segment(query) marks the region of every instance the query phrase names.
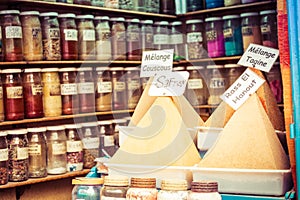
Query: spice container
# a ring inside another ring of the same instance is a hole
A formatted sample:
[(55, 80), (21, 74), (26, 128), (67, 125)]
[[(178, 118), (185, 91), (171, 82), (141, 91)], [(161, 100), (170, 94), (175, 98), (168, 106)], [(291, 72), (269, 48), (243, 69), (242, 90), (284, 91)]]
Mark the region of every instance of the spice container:
[(207, 50), (209, 57), (221, 57), (225, 55), (224, 39), (223, 32), (223, 22), (221, 17), (210, 17), (205, 19), (206, 24), (205, 28), (206, 32), (207, 46)]
[(10, 130), (9, 129), (7, 138), (8, 142), (8, 146), (9, 170), (9, 181), (24, 181), (28, 179), (29, 171), (29, 166), (28, 147), (27, 130), (25, 129), (16, 129), (14, 130)]
[(154, 32), (153, 27), (153, 20), (145, 20), (141, 21), (141, 41), (142, 45), (141, 47), (142, 51), (151, 50), (153, 50), (154, 46), (153, 45), (153, 36)]
[(81, 178), (76, 178), (72, 180), (72, 183), (74, 186), (72, 190), (72, 200), (99, 200), (103, 198), (100, 198), (100, 197), (103, 181), (103, 179), (101, 178), (87, 178), (79, 177)]
[(224, 0), (224, 6), (230, 6), (237, 5), (241, 4), (241, 0)]
[(112, 108), (112, 80), (111, 76), (110, 69), (109, 67), (97, 67), (96, 70), (97, 74), (97, 78), (96, 99), (96, 111), (110, 111)]
[(208, 199), (211, 200), (221, 200), (222, 198), (218, 191), (218, 183), (213, 181), (193, 181), (191, 184), (191, 191), (188, 198), (190, 200)]
[(242, 65), (234, 64), (225, 64), (224, 66), (227, 72), (226, 71), (228, 82), (227, 87), (230, 87), (239, 77), (244, 71), (247, 68), (240, 66)]
[(187, 46), (187, 55), (189, 60), (198, 59), (205, 57), (207, 53), (206, 53), (204, 41), (205, 34), (204, 31), (203, 20), (199, 19), (191, 19), (193, 20), (188, 20), (186, 21), (187, 31), (187, 36), (186, 40)]
[(17, 10), (2, 10), (1, 12), (0, 10), (2, 37), (2, 42), (3, 48), (2, 46), (4, 61), (19, 61), (23, 60), (23, 39), (21, 23), (19, 17), (20, 12)]
[(140, 98), (141, 94), (141, 87), (140, 78), (139, 73), (140, 75), (140, 69), (137, 67), (126, 67), (125, 69), (126, 77), (126, 81), (127, 87), (126, 85), (127, 91), (127, 108), (130, 109), (135, 109), (136, 106)]
[(140, 20), (135, 18), (133, 19), (127, 20), (127, 28), (126, 33), (127, 45), (126, 43), (127, 49), (127, 60), (141, 60), (141, 45), (140, 28), (139, 26)]
[(74, 0), (75, 5), (76, 4), (87, 5), (91, 5), (91, 0)]
[(124, 68), (122, 67), (112, 67), (114, 68), (110, 68), (112, 78), (113, 90), (113, 94), (112, 92), (113, 98), (113, 109), (116, 110), (120, 110), (125, 109), (127, 104), (126, 99), (126, 85), (125, 80), (126, 82), (126, 77), (124, 74)]
[(153, 200), (157, 199), (157, 196), (158, 192), (156, 188), (156, 179), (154, 178), (138, 178), (132, 177), (130, 187), (127, 192), (126, 197), (127, 200), (131, 200), (146, 199)]
[(4, 121), (4, 116), (5, 118), (4, 113), (4, 106), (3, 91), (2, 74), (1, 75), (2, 71), (0, 69), (0, 122), (3, 121)]
[(94, 83), (92, 67), (82, 67), (78, 69), (77, 79), (78, 87), (79, 105), (79, 109), (81, 113), (92, 112), (96, 111), (95, 110), (95, 94)]
[(223, 26), (223, 32), (225, 44), (225, 55), (228, 56), (241, 55), (243, 52), (242, 31), (241, 33), (240, 15), (225, 15), (227, 16), (223, 16), (224, 23)]
[(279, 62), (275, 62), (273, 66), (267, 75), (267, 79), (271, 89), (274, 95), (277, 102), (278, 103), (282, 103), (283, 101), (283, 89), (281, 75), (280, 68), (280, 64)]
[(182, 31), (182, 22), (180, 21), (176, 21), (171, 23), (171, 29), (170, 34), (171, 32), (170, 39), (170, 48), (173, 49), (174, 49), (175, 60), (179, 60), (185, 58), (185, 56), (184, 35)]
[(209, 71), (209, 88), (208, 86), (209, 91), (208, 104), (211, 105), (218, 105), (222, 101), (220, 97), (220, 95), (222, 95), (227, 87), (227, 83), (225, 70), (223, 65), (208, 65), (207, 68)]
[(153, 38), (154, 48), (158, 50), (168, 49), (169, 47), (169, 32), (168, 28), (169, 22), (165, 21), (157, 21), (159, 22), (155, 22), (155, 32)]
[(78, 34), (77, 27), (75, 21), (75, 14), (69, 13), (65, 13), (67, 14), (62, 14), (58, 15), (59, 24), (61, 40), (61, 51), (62, 59), (65, 60), (77, 60), (78, 58)]
[(65, 127), (63, 126), (49, 126), (48, 125), (46, 134), (47, 142), (47, 170), (48, 174), (62, 174), (66, 172), (67, 170), (66, 165), (67, 167), (66, 150), (66, 140)]
[(112, 57), (111, 37), (111, 32), (109, 22), (109, 17), (107, 16), (98, 17), (100, 16), (96, 17), (95, 18), (96, 43), (96, 59), (98, 60), (102, 60), (106, 61), (111, 59)]
[(224, 0), (205, 0), (206, 9), (216, 8), (219, 7), (223, 7), (224, 5)]
[(58, 13), (54, 12), (48, 12), (44, 13), (41, 13), (40, 15), (42, 26), (42, 34), (43, 48), (43, 52), (44, 60), (61, 60), (61, 53), (60, 34), (59, 23), (57, 17), (58, 17)]
[(277, 28), (277, 15), (276, 10), (265, 10), (260, 12), (261, 19), (260, 24), (261, 31), (262, 37), (262, 42), (263, 46), (271, 47), (274, 48), (278, 48)]
[(113, 0), (104, 0), (104, 7), (108, 8), (112, 8), (117, 9), (119, 8), (119, 1)]
[(109, 198), (120, 199), (124, 199), (126, 198), (126, 194), (129, 188), (129, 182), (128, 177), (123, 176), (119, 176), (109, 175), (104, 177), (104, 186), (101, 192), (101, 195), (103, 199)]
[(44, 68), (41, 70), (42, 74), (43, 94), (43, 105), (44, 113), (45, 117), (49, 117), (60, 116), (62, 113), (62, 103), (60, 87), (60, 83), (58, 71), (58, 68)]
[(41, 69), (39, 68), (29, 68), (25, 69), (22, 77), (23, 79), (24, 98), (25, 118), (39, 118), (44, 116), (43, 107), (43, 91), (42, 82)]
[(115, 141), (113, 128), (111, 120), (102, 120), (98, 122), (100, 134), (100, 148), (101, 146), (100, 153), (100, 157), (106, 157), (104, 156), (111, 157), (112, 157), (116, 151), (117, 149), (115, 146)]
[(28, 11), (20, 13), (22, 26), (23, 44), (23, 51), (24, 59), (27, 61), (43, 60), (43, 56), (42, 37), (41, 24), (39, 18), (39, 12), (37, 11)]
[(145, 10), (146, 12), (155, 13), (159, 13), (160, 9), (160, 4), (159, 0), (145, 0)]
[(194, 12), (192, 11), (202, 10), (203, 8), (203, 3), (202, 1), (194, 0), (186, 0), (187, 12)]
[(0, 131), (0, 185), (3, 185), (7, 183), (8, 181), (8, 147), (7, 136), (7, 132), (5, 131)]
[(79, 171), (83, 169), (83, 147), (82, 142), (79, 136), (79, 132), (81, 135), (81, 125), (77, 124), (67, 124), (66, 123), (65, 128), (67, 139), (66, 143), (67, 159), (67, 171)]
[(157, 196), (157, 200), (171, 199), (182, 200), (187, 200), (188, 198), (188, 194), (189, 194), (187, 190), (187, 182), (186, 180), (176, 179), (165, 179), (161, 181), (161, 189), (159, 192)]
[(96, 56), (96, 49), (95, 51), (96, 45), (95, 41), (96, 43), (95, 29), (93, 21), (94, 17), (93, 15), (77, 15), (76, 20), (77, 20), (78, 36), (78, 41), (79, 59), (82, 60), (94, 60)]
[(112, 36), (112, 56), (114, 60), (126, 60), (126, 53), (127, 49), (126, 44), (126, 36), (125, 19), (122, 17), (118, 17), (120, 18), (111, 18), (112, 24), (111, 30)]
[(21, 69), (6, 69), (2, 71), (3, 89), (3, 93), (5, 120), (19, 120), (24, 119), (24, 108), (23, 99), (24, 101), (23, 95), (23, 91), (21, 73)]
[(27, 128), (29, 145), (28, 151), (29, 157), (29, 177), (31, 177), (38, 178), (47, 176), (47, 149), (45, 137), (46, 129), (46, 127), (41, 127), (37, 128)]
[(76, 78), (77, 74), (77, 69), (75, 68), (61, 68), (60, 70), (59, 68), (60, 86), (61, 93), (62, 107), (62, 114), (67, 115), (74, 114), (79, 112), (79, 98), (77, 88)]

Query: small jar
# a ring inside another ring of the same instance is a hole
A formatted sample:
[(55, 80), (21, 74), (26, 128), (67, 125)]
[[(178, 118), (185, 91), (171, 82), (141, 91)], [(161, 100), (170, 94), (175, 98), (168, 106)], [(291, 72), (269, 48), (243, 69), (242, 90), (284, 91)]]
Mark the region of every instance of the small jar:
[(44, 13), (41, 13), (40, 15), (42, 26), (42, 34), (43, 48), (43, 52), (44, 60), (50, 60), (54, 61), (61, 60), (61, 53), (60, 34), (59, 23), (57, 17), (58, 17), (58, 13), (54, 12), (48, 12)]
[(4, 61), (22, 61), (23, 59), (23, 37), (21, 23), (19, 16), (20, 12), (17, 10), (4, 10), (0, 11), (2, 35), (3, 51)]
[(48, 125), (46, 134), (47, 142), (47, 170), (48, 174), (61, 174), (66, 173), (67, 170), (66, 165), (67, 167), (66, 148), (66, 140), (65, 127), (63, 126), (49, 126)]
[(8, 183), (8, 149), (7, 132), (5, 131), (0, 131), (0, 185), (3, 185)]
[(275, 62), (273, 66), (269, 72), (266, 77), (267, 77), (268, 82), (273, 93), (277, 103), (283, 103), (283, 88), (280, 69), (280, 64), (279, 62)]
[(130, 187), (127, 192), (126, 197), (127, 200), (134, 200), (143, 199), (156, 200), (157, 198), (158, 192), (156, 188), (156, 179), (154, 178), (140, 178), (132, 177)]
[(224, 37), (223, 34), (223, 22), (221, 17), (210, 17), (205, 19), (206, 25), (205, 29), (206, 31), (207, 46), (207, 50), (209, 57), (221, 57), (225, 55)]
[(194, 0), (186, 0), (187, 12), (191, 12), (201, 10), (203, 9), (203, 3), (202, 1)]
[(135, 109), (136, 106), (140, 98), (141, 94), (141, 89), (140, 76), (139, 78), (140, 73), (140, 69), (137, 67), (126, 67), (125, 69), (126, 77), (126, 81), (127, 87), (126, 85), (127, 91), (127, 108), (130, 109)]
[(112, 124), (112, 120), (100, 120), (102, 121), (98, 121), (98, 123), (100, 134), (100, 148), (101, 146), (100, 153), (100, 157), (110, 156), (111, 157), (113, 156), (117, 149), (115, 146), (115, 141), (113, 128)]
[(193, 181), (191, 184), (191, 191), (188, 198), (190, 200), (208, 199), (211, 200), (221, 200), (222, 198), (218, 191), (218, 183), (213, 181)]
[(76, 68), (70, 68), (72, 67), (68, 68), (63, 68), (59, 69), (60, 87), (61, 92), (62, 108), (62, 114), (64, 115), (68, 115), (75, 114), (79, 112), (79, 100), (77, 84), (76, 82), (77, 70)]
[(26, 68), (24, 71), (22, 78), (23, 78), (24, 99), (25, 117), (26, 118), (40, 118), (44, 116), (43, 107), (43, 91), (42, 80), (41, 69), (39, 68)]
[(126, 44), (126, 33), (125, 22), (125, 18), (121, 17), (117, 18), (111, 18), (112, 24), (111, 30), (112, 36), (112, 56), (114, 60), (126, 60), (126, 53), (127, 49)]
[(2, 72), (0, 69), (0, 122), (4, 121), (5, 116), (4, 113), (4, 104), (3, 89), (3, 83), (2, 79), (3, 81)]
[(135, 18), (133, 19), (127, 20), (127, 28), (126, 33), (127, 45), (126, 43), (127, 49), (127, 60), (141, 60), (141, 40), (140, 33), (141, 31), (139, 26), (140, 20)]
[(159, 22), (155, 22), (155, 32), (153, 38), (154, 48), (158, 50), (162, 50), (170, 48), (169, 47), (169, 32), (168, 28), (169, 22), (165, 21), (157, 21)]
[(113, 91), (113, 110), (123, 110), (125, 109), (127, 104), (126, 99), (126, 77), (124, 74), (124, 68), (122, 67), (112, 67), (110, 69), (112, 77)]
[(27, 130), (25, 129), (13, 129), (15, 130), (10, 130), (9, 129), (7, 138), (8, 142), (8, 146), (9, 168), (9, 181), (24, 181), (28, 180), (29, 174), (29, 164), (28, 147)]
[(96, 56), (95, 47), (96, 49), (96, 40), (95, 29), (93, 21), (94, 17), (93, 15), (77, 15), (76, 19), (77, 21), (78, 34), (78, 38), (79, 60), (95, 60)]
[(107, 16), (99, 16), (95, 17), (95, 21), (96, 41), (96, 58), (97, 60), (106, 61), (111, 60), (112, 56), (111, 36), (111, 32), (109, 22), (109, 17)]
[(153, 45), (153, 36), (154, 32), (153, 25), (153, 20), (144, 20), (142, 21), (141, 22), (141, 40), (142, 45), (141, 47), (142, 51), (153, 50), (154, 46)]
[(155, 13), (159, 13), (160, 9), (160, 4), (159, 0), (145, 0), (145, 10), (146, 12)]
[(187, 39), (186, 37), (188, 59), (191, 60), (204, 58), (206, 55), (206, 51), (204, 41), (205, 34), (204, 30), (204, 26), (203, 20), (199, 19), (192, 19), (186, 21), (187, 33)]
[(109, 8), (118, 9), (119, 7), (119, 1), (113, 0), (104, 0), (104, 7)]
[(180, 60), (185, 58), (185, 55), (184, 36), (182, 28), (182, 22), (180, 21), (174, 21), (176, 22), (172, 22), (171, 27), (170, 43), (170, 48), (173, 49), (174, 49), (175, 60)]
[(82, 134), (81, 131), (81, 125), (79, 124), (66, 124), (65, 126), (65, 130), (67, 138), (66, 144), (67, 160), (67, 171), (71, 172), (72, 171), (79, 171), (83, 169), (83, 147), (82, 142), (79, 136), (79, 133)]
[(91, 5), (91, 0), (74, 0), (75, 5), (76, 4), (87, 5)]
[(126, 194), (129, 188), (129, 182), (128, 177), (123, 176), (109, 175), (104, 177), (104, 186), (101, 192), (102, 199), (111, 198), (113, 198), (117, 200), (121, 200), (126, 198)]
[(60, 83), (58, 71), (58, 68), (44, 68), (41, 70), (42, 74), (43, 94), (43, 108), (45, 117), (51, 117), (60, 116), (62, 113), (62, 103), (60, 87)]
[(28, 151), (29, 157), (29, 177), (38, 178), (44, 177), (47, 176), (47, 149), (45, 137), (46, 129), (46, 127), (40, 127), (36, 128), (27, 128), (29, 145)]
[(225, 64), (224, 67), (225, 68), (227, 72), (226, 71), (228, 82), (227, 87), (230, 87), (240, 76), (244, 71), (246, 68), (240, 65), (236, 64)]
[(223, 7), (224, 5), (224, 0), (205, 0), (206, 9), (210, 9), (214, 8)]
[(80, 67), (82, 68), (78, 68), (77, 80), (78, 86), (79, 106), (79, 110), (81, 113), (94, 112), (95, 110), (95, 89), (94, 84), (93, 71), (92, 67)]
[(38, 61), (43, 59), (43, 54), (42, 37), (41, 24), (39, 18), (39, 12), (37, 11), (25, 11), (27, 12), (22, 12), (20, 13), (22, 26), (23, 42), (23, 51), (24, 59), (27, 61)]
[(3, 94), (5, 115), (5, 120), (20, 120), (24, 119), (24, 103), (22, 82), (21, 73), (21, 69), (4, 69), (6, 70), (2, 70), (3, 90)]
[(112, 110), (112, 81), (110, 69), (109, 67), (97, 67), (96, 70), (97, 74), (97, 78), (96, 99), (96, 111), (108, 111)]
[(241, 0), (224, 0), (224, 6), (230, 6), (237, 5), (241, 4)]
[(208, 104), (211, 105), (218, 105), (222, 101), (220, 97), (225, 91), (227, 87), (227, 83), (225, 70), (223, 65), (208, 65), (207, 68), (209, 71), (209, 85), (208, 89), (209, 91)]
[(58, 15), (59, 24), (61, 40), (61, 50), (62, 60), (77, 60), (78, 58), (78, 33), (76, 24), (75, 19), (76, 18), (75, 14), (69, 13), (65, 13), (67, 14), (62, 14)]
[(261, 31), (262, 37), (262, 42), (263, 46), (265, 46), (273, 48), (278, 48), (277, 28), (277, 15), (276, 10), (265, 10), (260, 12), (261, 19), (260, 24)]
[(161, 181), (161, 189), (158, 193), (157, 198), (157, 200), (173, 199), (180, 200), (187, 200), (188, 198), (188, 194), (189, 194), (187, 190), (187, 181), (185, 180), (177, 179), (165, 179)]
[(72, 180), (72, 185), (74, 185), (73, 189), (72, 190), (72, 200), (86, 199), (87, 200), (98, 200), (102, 199), (100, 196), (102, 188), (103, 180), (102, 178), (88, 178), (80, 177)]

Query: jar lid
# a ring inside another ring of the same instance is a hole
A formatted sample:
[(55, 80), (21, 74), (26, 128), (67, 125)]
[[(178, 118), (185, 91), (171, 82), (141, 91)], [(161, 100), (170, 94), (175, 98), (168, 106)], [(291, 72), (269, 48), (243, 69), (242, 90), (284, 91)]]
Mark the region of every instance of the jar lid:
[(92, 15), (78, 15), (77, 14), (76, 19), (94, 19), (94, 16)]
[(170, 190), (174, 191), (187, 190), (187, 181), (182, 179), (166, 179), (161, 181), (161, 189), (164, 190)]
[(46, 127), (35, 127), (33, 128), (27, 128), (27, 131), (30, 132), (38, 132), (36, 133), (42, 132), (46, 132)]
[(134, 18), (132, 19), (125, 20), (128, 22), (135, 23), (140, 23), (140, 20), (136, 18)]
[(4, 69), (3, 68), (2, 73), (6, 74), (7, 72), (7, 74), (10, 73), (21, 73), (21, 69)]
[(207, 65), (207, 69), (213, 69), (220, 68), (224, 68), (224, 65)]
[(9, 135), (20, 135), (27, 134), (27, 130), (25, 129), (16, 129), (12, 130), (8, 130), (7, 133)]
[(193, 20), (188, 20), (187, 19), (186, 24), (192, 24), (199, 23), (203, 23), (203, 20), (199, 19), (191, 19)]
[(72, 71), (76, 72), (77, 70), (77, 68), (73, 67), (68, 67), (64, 68), (60, 68), (59, 71), (60, 72), (74, 72)]
[(102, 121), (98, 121), (98, 125), (111, 125), (112, 124), (112, 120), (100, 120)]
[(80, 124), (66, 124), (64, 125), (65, 129), (79, 129), (83, 126)]
[(153, 20), (142, 20), (141, 23), (146, 24), (153, 24)]
[(109, 19), (112, 21), (125, 22), (125, 18), (123, 17), (114, 17)]
[(155, 26), (156, 25), (168, 26), (169, 24), (169, 22), (167, 21), (159, 21), (155, 22)]
[(84, 71), (91, 71), (94, 69), (91, 67), (81, 67), (76, 70), (81, 72)]
[(43, 72), (58, 72), (59, 70), (59, 68), (44, 68), (40, 71)]
[(204, 69), (204, 66), (189, 66), (185, 69), (190, 70), (200, 70)]
[(0, 131), (0, 137), (8, 136), (7, 135), (7, 131)]
[(205, 21), (206, 22), (219, 21), (223, 19), (220, 17), (208, 17), (210, 18), (206, 18)]
[(212, 192), (218, 192), (218, 183), (214, 181), (193, 181), (191, 184), (191, 190), (197, 192), (201, 192), (205, 193)]
[(140, 68), (138, 67), (127, 67), (123, 69), (126, 71), (140, 71)]
[(127, 186), (129, 185), (129, 181), (128, 177), (124, 176), (113, 175), (109, 175), (104, 177), (104, 185), (111, 186)]
[(59, 13), (58, 18), (76, 18), (76, 15), (72, 13), (66, 13), (64, 14), (60, 14)]
[(181, 66), (177, 66), (179, 67), (175, 67), (174, 66), (173, 71), (181, 71), (185, 70), (185, 67)]
[(72, 180), (72, 182), (73, 185), (102, 185), (103, 183), (103, 178), (89, 178), (83, 177), (79, 177)]
[(172, 25), (173, 26), (177, 26), (182, 25), (182, 22), (180, 21), (175, 21), (171, 23)]
[(20, 14), (20, 11), (18, 10), (2, 10), (1, 12), (0, 10), (0, 15), (3, 14)]
[(58, 15), (58, 13), (56, 12), (44, 12), (46, 13), (42, 13), (41, 12), (40, 17), (57, 17)]
[(240, 14), (240, 17), (248, 17), (253, 16), (257, 16), (260, 14), (257, 12), (246, 12), (248, 13), (244, 13)]
[(81, 123), (82, 127), (97, 127), (98, 125), (98, 123), (96, 122), (84, 122), (86, 123)]
[(272, 14), (276, 14), (276, 10), (263, 10), (265, 11), (260, 11), (260, 13), (258, 14), (263, 15)]
[(110, 70), (110, 67), (98, 67), (97, 66), (96, 71), (106, 71)]
[(41, 72), (41, 68), (26, 68), (25, 70), (24, 68), (24, 73), (28, 73), (37, 72)]
[(111, 66), (110, 71), (124, 71), (124, 67), (112, 67)]
[(114, 119), (113, 118), (112, 123), (117, 124), (122, 124), (127, 122), (127, 120), (125, 119)]
[(222, 17), (223, 20), (234, 19), (240, 18), (240, 16), (238, 15), (226, 15)]
[(47, 130), (52, 131), (65, 130), (65, 127), (61, 125), (57, 125), (59, 126), (49, 126), (48, 125)]
[(150, 178), (144, 177), (140, 178), (132, 177), (131, 180), (131, 187), (140, 188), (155, 188), (156, 186), (156, 178)]
[(20, 13), (21, 17), (23, 15), (34, 15), (38, 16), (41, 14), (37, 11), (25, 11)]
[(98, 20), (109, 20), (110, 19), (109, 16), (97, 16), (93, 19)]
[(241, 67), (241, 65), (235, 64), (225, 64), (224, 67), (226, 68), (230, 68)]

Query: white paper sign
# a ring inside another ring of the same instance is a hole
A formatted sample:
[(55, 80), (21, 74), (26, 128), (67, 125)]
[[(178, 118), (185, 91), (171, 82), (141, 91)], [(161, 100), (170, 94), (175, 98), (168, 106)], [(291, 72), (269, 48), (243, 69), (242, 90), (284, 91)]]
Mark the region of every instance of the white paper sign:
[(223, 100), (228, 104), (235, 110), (236, 110), (248, 99), (251, 94), (255, 93), (258, 89), (265, 81), (265, 80), (261, 78), (254, 72), (250, 69), (248, 67), (248, 69), (244, 71), (244, 72), (220, 97)]
[(251, 43), (240, 59), (238, 63), (240, 65), (251, 67), (258, 69), (262, 71), (269, 72), (274, 63), (279, 55), (279, 50), (277, 49), (266, 47), (261, 45), (253, 44)]
[(173, 59), (174, 49), (165, 49), (167, 50), (149, 51), (144, 51), (142, 56), (142, 60), (140, 73), (140, 77), (150, 77), (155, 76), (155, 74), (163, 73), (172, 71), (173, 63)]
[(179, 96), (183, 94), (186, 88), (186, 85), (188, 81), (189, 75), (189, 73), (185, 71), (181, 71), (179, 72), (169, 72), (162, 74), (157, 74), (154, 78), (150, 87), (149, 91), (149, 95), (152, 96)]

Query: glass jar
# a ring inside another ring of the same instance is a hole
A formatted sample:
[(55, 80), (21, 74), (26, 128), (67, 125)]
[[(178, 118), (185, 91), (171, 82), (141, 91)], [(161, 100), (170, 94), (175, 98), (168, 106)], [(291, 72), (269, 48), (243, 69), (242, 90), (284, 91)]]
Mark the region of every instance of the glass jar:
[(113, 128), (112, 124), (112, 120), (102, 120), (98, 122), (100, 134), (100, 148), (101, 146), (100, 153), (100, 157), (106, 157), (104, 156), (111, 157), (112, 157), (116, 151), (117, 149), (115, 146), (115, 141)]
[(67, 171), (79, 171), (83, 169), (83, 147), (82, 142), (79, 136), (81, 134), (81, 125), (79, 124), (67, 124), (66, 123), (65, 128), (67, 139), (66, 143), (67, 161)]
[(128, 177), (123, 176), (109, 175), (104, 177), (104, 186), (101, 192), (102, 199), (111, 198), (115, 199), (116, 200), (123, 200), (126, 198), (126, 194), (129, 188), (129, 182)]
[(4, 108), (5, 120), (20, 120), (24, 119), (24, 103), (22, 82), (21, 73), (21, 69), (4, 69), (6, 70), (2, 70), (3, 90)]
[(241, 26), (242, 24), (242, 28), (243, 46), (245, 52), (250, 43), (258, 44), (262, 44), (261, 39), (261, 35), (259, 18), (259, 14), (256, 12), (247, 12), (249, 13), (244, 13), (240, 14), (240, 16), (242, 19)]
[(230, 87), (240, 76), (244, 71), (246, 68), (240, 65), (236, 64), (225, 64), (224, 67), (226, 70), (227, 77), (228, 81), (227, 87)]
[(224, 37), (223, 34), (223, 22), (221, 17), (210, 17), (205, 19), (206, 25), (205, 29), (206, 31), (207, 46), (207, 50), (209, 57), (221, 57), (225, 55)]
[(153, 45), (153, 36), (154, 32), (153, 27), (153, 20), (144, 20), (142, 21), (141, 22), (141, 47), (142, 51), (153, 50), (154, 46)]
[(241, 4), (241, 0), (224, 0), (224, 6), (230, 6), (237, 5)]
[(97, 60), (106, 61), (110, 60), (112, 57), (111, 37), (111, 32), (110, 28), (109, 21), (110, 18), (107, 16), (98, 16), (96, 18), (95, 16), (95, 21), (96, 41), (96, 58)]
[(113, 67), (111, 68), (110, 68), (112, 79), (113, 91), (112, 95), (113, 99), (113, 110), (121, 110), (125, 109), (127, 104), (126, 99), (126, 77), (124, 74), (124, 68), (122, 67)]
[(225, 44), (225, 55), (227, 56), (231, 56), (240, 55), (243, 53), (243, 49), (242, 34), (241, 29), (240, 16), (238, 15), (227, 15), (222, 17), (224, 22), (223, 27), (223, 32)]
[(112, 80), (111, 76), (110, 69), (109, 67), (97, 67), (96, 70), (97, 74), (97, 78), (96, 99), (96, 111), (108, 111), (112, 110)]
[(159, 22), (155, 22), (155, 24), (154, 24), (156, 28), (155, 31), (153, 38), (154, 48), (158, 50), (168, 49), (169, 47), (169, 32), (168, 28), (169, 22), (165, 21), (157, 21)]
[(80, 177), (72, 180), (72, 185), (74, 185), (73, 189), (72, 190), (72, 200), (99, 200), (103, 198), (100, 198), (100, 197), (103, 181), (103, 179), (101, 178), (86, 178)]
[(109, 8), (118, 9), (119, 7), (119, 0), (104, 0), (104, 7)]
[(157, 200), (173, 199), (180, 200), (187, 200), (188, 198), (188, 194), (189, 194), (187, 190), (187, 181), (185, 180), (177, 179), (165, 179), (161, 181), (161, 189), (158, 193), (157, 198)]
[(273, 66), (269, 72), (266, 77), (267, 77), (268, 82), (273, 93), (277, 103), (283, 103), (283, 87), (282, 83), (280, 67), (280, 63), (279, 62), (275, 62)]
[(127, 108), (130, 109), (135, 109), (136, 106), (139, 100), (141, 95), (141, 91), (140, 74), (140, 69), (137, 67), (126, 67), (125, 69), (126, 81), (127, 87), (126, 85), (127, 91)]
[(46, 134), (47, 142), (47, 170), (48, 174), (61, 174), (66, 173), (67, 170), (66, 165), (67, 167), (66, 148), (66, 140), (65, 127), (63, 126), (49, 126), (48, 125)]
[(8, 149), (7, 132), (5, 131), (0, 131), (0, 185), (3, 185), (8, 183)]
[(24, 71), (22, 78), (23, 78), (24, 101), (25, 114), (25, 118), (40, 118), (44, 116), (43, 107), (43, 89), (42, 82), (41, 69), (39, 68), (26, 68)]
[(0, 122), (4, 121), (4, 106), (3, 91), (2, 74), (1, 75), (2, 71), (0, 69)]
[(8, 146), (9, 168), (9, 181), (25, 181), (28, 179), (29, 175), (29, 164), (28, 147), (27, 130), (25, 129), (16, 129), (14, 130), (10, 130), (9, 129), (7, 138), (8, 142)]
[(81, 113), (94, 112), (95, 110), (95, 89), (94, 84), (93, 71), (92, 67), (80, 67), (82, 68), (78, 68), (77, 81), (78, 85), (79, 105), (79, 110)]
[(208, 199), (211, 200), (221, 200), (222, 198), (218, 191), (218, 183), (213, 181), (193, 181), (191, 184), (191, 191), (188, 198), (190, 200)]
[(77, 15), (76, 20), (77, 20), (78, 36), (79, 56), (79, 60), (95, 60), (96, 56), (95, 47), (96, 49), (96, 43), (95, 29), (93, 21), (94, 17), (93, 15)]
[(158, 192), (156, 188), (156, 179), (154, 178), (140, 178), (132, 177), (130, 187), (127, 192), (126, 197), (127, 200), (134, 200), (143, 199), (156, 200)]
[(53, 60), (53, 61), (57, 60), (61, 60), (61, 53), (60, 34), (59, 23), (57, 17), (58, 17), (58, 13), (54, 12), (47, 12), (45, 13), (41, 13), (40, 15), (42, 27), (42, 34), (43, 48), (43, 52), (44, 60)]
[(152, 13), (159, 13), (160, 9), (160, 4), (159, 0), (145, 0), (145, 11)]
[(29, 177), (39, 178), (47, 176), (47, 149), (45, 137), (46, 129), (46, 127), (40, 127), (36, 128), (29, 128), (27, 129), (28, 135), (29, 146), (28, 150), (29, 158)]
[(171, 27), (170, 36), (170, 48), (175, 50), (174, 51), (175, 60), (180, 60), (185, 58), (185, 55), (184, 36), (182, 28), (182, 22), (180, 21), (174, 21), (176, 22), (172, 22)]
[(260, 12), (261, 19), (260, 24), (261, 31), (262, 37), (262, 42), (263, 46), (265, 46), (273, 48), (278, 48), (277, 28), (277, 15), (276, 10), (265, 10)]
[(205, 33), (203, 24), (204, 26), (203, 20), (199, 19), (192, 19), (186, 21), (187, 33), (186, 44), (187, 42), (187, 55), (189, 60), (191, 60), (203, 58), (207, 55), (204, 42)]
[(27, 12), (22, 12), (20, 13), (22, 26), (23, 42), (23, 51), (24, 59), (27, 61), (35, 61), (42, 60), (43, 58), (42, 34), (41, 28), (41, 24), (39, 18), (39, 12), (37, 11), (25, 11)]
[(76, 18), (75, 14), (69, 13), (65, 13), (67, 14), (62, 14), (58, 15), (59, 24), (61, 40), (61, 50), (62, 60), (77, 60), (78, 58), (78, 34), (77, 27), (75, 22), (75, 18)]
[(91, 0), (74, 0), (75, 5), (76, 4), (87, 5), (91, 5)]
[(175, 15), (176, 8), (175, 4), (175, 0), (162, 0), (158, 1), (160, 2), (160, 13), (162, 14)]
[(223, 7), (224, 5), (224, 0), (205, 0), (206, 9), (210, 9), (214, 8)]
[(60, 116), (62, 113), (62, 103), (60, 87), (60, 83), (58, 71), (58, 68), (44, 68), (41, 70), (42, 74), (43, 94), (43, 105), (44, 113), (45, 117), (51, 117)]
[(203, 3), (202, 1), (194, 0), (186, 0), (187, 12), (194, 12), (192, 11), (202, 10), (203, 8)]
[(127, 60), (141, 60), (141, 39), (140, 35), (141, 31), (139, 26), (140, 20), (135, 18), (133, 19), (128, 20), (127, 19), (126, 41), (127, 39)]
[(125, 139), (127, 136), (124, 134), (118, 134), (120, 133), (119, 130), (119, 126), (127, 126), (128, 124), (126, 119), (122, 118), (120, 119), (113, 119), (112, 122), (114, 134), (115, 142), (116, 146), (119, 147)]
[(23, 59), (23, 39), (21, 23), (19, 16), (20, 12), (17, 10), (3, 10), (1, 11), (0, 12), (1, 21), (2, 37), (3, 53), (4, 61), (22, 61)]
[(127, 51), (126, 44), (126, 33), (125, 22), (125, 18), (121, 17), (117, 18), (111, 18), (112, 24), (111, 30), (112, 36), (112, 56), (114, 60), (126, 60), (126, 49)]
[(77, 68), (73, 68), (69, 67), (71, 68), (63, 68), (59, 69), (60, 85), (61, 94), (62, 106), (62, 114), (67, 115), (75, 114), (79, 112), (79, 100), (78, 91), (76, 80), (77, 72)]
[(209, 85), (208, 89), (209, 91), (208, 104), (211, 105), (217, 105), (222, 102), (222, 99), (220, 97), (225, 91), (227, 87), (227, 83), (225, 70), (223, 65), (208, 65), (207, 68), (209, 71)]

